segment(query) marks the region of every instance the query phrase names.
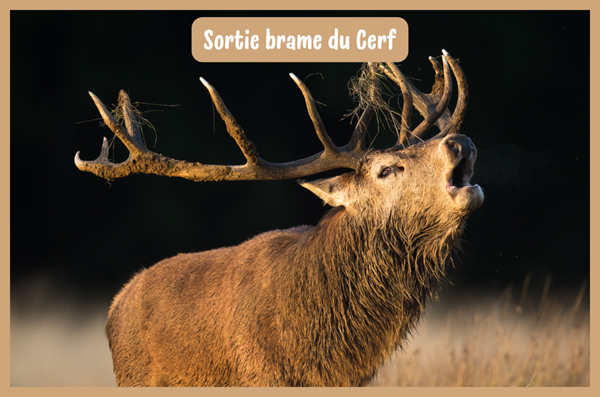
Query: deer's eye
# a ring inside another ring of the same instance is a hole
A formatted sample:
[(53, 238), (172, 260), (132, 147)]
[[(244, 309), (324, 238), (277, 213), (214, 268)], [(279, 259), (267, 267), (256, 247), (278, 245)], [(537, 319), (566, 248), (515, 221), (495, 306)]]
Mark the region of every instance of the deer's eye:
[(385, 178), (391, 174), (394, 173), (403, 173), (404, 171), (404, 167), (402, 166), (396, 166), (392, 167), (386, 167), (381, 170), (378, 176), (380, 178)]
[(391, 174), (392, 173), (392, 169), (391, 167), (387, 167), (380, 171), (379, 178), (384, 178)]

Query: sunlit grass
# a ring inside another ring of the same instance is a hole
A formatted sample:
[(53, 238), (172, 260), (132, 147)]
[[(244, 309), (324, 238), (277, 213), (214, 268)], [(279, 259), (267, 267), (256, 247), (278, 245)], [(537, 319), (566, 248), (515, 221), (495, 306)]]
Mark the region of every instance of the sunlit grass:
[(483, 300), (473, 297), (462, 302), (452, 302), (452, 306), (442, 303), (434, 305), (425, 317), (403, 352), (396, 354), (389, 364), (382, 369), (372, 386), (590, 386), (590, 319), (588, 306), (583, 304), (587, 282), (578, 293), (569, 300), (562, 300), (549, 294), (550, 279), (547, 279), (546, 286), (540, 297), (527, 297), (526, 285), (519, 300), (512, 298), (509, 289), (497, 300)]
[[(590, 318), (586, 283), (578, 293), (561, 297), (551, 289), (549, 278), (544, 290), (537, 294), (528, 293), (526, 287), (517, 291), (508, 289), (499, 297), (484, 297), (478, 294), (468, 294), (461, 297), (441, 296), (440, 301), (432, 305), (419, 325), (415, 334), (404, 347), (406, 351), (397, 353), (371, 384), (375, 386), (590, 386)], [(108, 301), (99, 306), (88, 307), (84, 304), (77, 308), (72, 304), (77, 300), (49, 298), (57, 295), (47, 291), (26, 306), (11, 302), (11, 386), (115, 386), (111, 361), (104, 330)], [(42, 290), (39, 286), (31, 286), (30, 292)]]

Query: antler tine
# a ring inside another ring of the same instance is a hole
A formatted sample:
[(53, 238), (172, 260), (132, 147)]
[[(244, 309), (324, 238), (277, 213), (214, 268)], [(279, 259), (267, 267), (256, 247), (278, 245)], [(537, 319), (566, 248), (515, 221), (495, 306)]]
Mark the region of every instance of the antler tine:
[(86, 168), (89, 164), (94, 163), (105, 165), (112, 165), (108, 158), (108, 143), (106, 137), (104, 137), (100, 155), (96, 160), (92, 161), (85, 161), (81, 160), (79, 155), (80, 151), (77, 152), (75, 156), (75, 163), (77, 167), (81, 170), (87, 170)]
[(133, 139), (138, 145), (140, 147), (145, 147), (145, 145), (143, 144), (141, 132), (129, 97), (125, 90), (120, 90), (119, 97), (119, 106), (121, 110), (125, 123), (126, 130)]
[(290, 72), (290, 76), (299, 87), (305, 99), (307, 109), (316, 131), (318, 137), (324, 147), (326, 153), (330, 152), (334, 153), (338, 151), (336, 147), (327, 133), (323, 123), (317, 110), (309, 90), (303, 82), (296, 76)]
[[(365, 138), (367, 133), (367, 130), (371, 120), (375, 113), (373, 106), (368, 105), (364, 110), (360, 117), (350, 140), (345, 148), (359, 152), (366, 152)], [(371, 81), (370, 88), (371, 91), (370, 96), (376, 95), (379, 86), (379, 82), (376, 76), (376, 70), (372, 62), (367, 62), (370, 74), (369, 77)]]
[(368, 126), (372, 118), (375, 114), (375, 111), (372, 106), (368, 106), (363, 112), (358, 121), (353, 134), (349, 143), (347, 146), (351, 150), (366, 152), (365, 138), (366, 136)]
[[(409, 86), (413, 95), (414, 101), (414, 106), (425, 119), (437, 106), (443, 96), (446, 78), (445, 70), (433, 57), (429, 57), (429, 59), (435, 72), (435, 80), (430, 93), (429, 94), (425, 94), (409, 83)], [(436, 122), (439, 129), (442, 130), (448, 125), (450, 118), (450, 111), (444, 111), (439, 117)]]
[(226, 125), (226, 128), (229, 134), (236, 142), (240, 148), (248, 162), (255, 165), (259, 164), (259, 157), (258, 152), (254, 144), (246, 136), (244, 131), (227, 108), (217, 91), (204, 79), (200, 76), (200, 80), (209, 92), (218, 111)]
[(390, 76), (386, 68), (384, 70), (388, 76), (396, 78), (393, 80), (400, 86), (403, 97), (402, 124), (401, 132), (397, 142), (396, 146), (400, 146), (409, 139), (408, 135), (410, 131), (412, 110), (413, 106), (413, 97), (408, 82), (404, 76), (393, 62), (388, 62), (387, 64), (393, 76)]
[(446, 50), (442, 50), (445, 57), (448, 61), (456, 79), (459, 91), (457, 103), (456, 105), (450, 121), (445, 127), (441, 128), (442, 131), (438, 135), (444, 136), (448, 134), (458, 132), (465, 116), (469, 100), (469, 91), (467, 82), (464, 73), (457, 60), (450, 56), (450, 55)]
[(88, 92), (99, 111), (104, 122), (125, 145), (129, 151), (130, 155), (126, 161), (117, 165), (108, 160), (108, 146), (107, 139), (104, 138), (100, 155), (96, 160), (90, 161), (81, 160), (78, 151), (75, 157), (75, 163), (78, 168), (83, 171), (89, 171), (108, 180), (127, 175), (128, 173), (121, 175), (124, 170), (130, 165), (133, 159), (137, 158), (146, 153), (153, 153), (146, 149), (142, 141), (138, 123), (135, 117), (129, 97), (125, 91), (121, 89), (119, 97), (119, 107), (124, 119), (126, 126), (125, 128), (117, 121), (99, 98), (91, 92)]
[(147, 151), (139, 136), (139, 128), (131, 109), (131, 104), (128, 96), (123, 89), (121, 90), (119, 96), (119, 106), (127, 127), (127, 130), (117, 121), (99, 98), (91, 92), (88, 92), (99, 111), (104, 122), (111, 130), (125, 145), (131, 154)]
[(441, 98), (433, 110), (430, 110), (428, 115), (422, 115), (426, 118), (412, 131), (412, 139), (421, 137), (440, 117), (447, 109), (452, 93), (452, 79), (449, 65), (444, 56), (443, 59), (444, 89)]

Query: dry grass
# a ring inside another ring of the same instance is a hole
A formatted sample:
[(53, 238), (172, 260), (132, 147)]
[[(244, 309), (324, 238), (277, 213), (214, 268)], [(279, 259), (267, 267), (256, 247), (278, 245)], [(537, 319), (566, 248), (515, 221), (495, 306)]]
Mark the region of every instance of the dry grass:
[[(590, 318), (585, 291), (565, 299), (551, 293), (548, 288), (536, 298), (525, 291), (513, 299), (509, 289), (499, 298), (485, 298), (479, 295), (450, 299), (441, 298), (427, 313), (403, 353), (398, 353), (380, 373), (372, 386), (590, 386)], [(70, 301), (50, 299), (55, 295), (48, 292), (26, 305), (11, 301), (11, 386), (114, 386), (110, 355), (103, 331), (106, 313), (104, 308), (74, 309)], [(28, 291), (40, 290), (39, 286)]]
[(584, 302), (587, 282), (578, 293), (567, 301), (549, 295), (550, 278), (546, 280), (546, 286), (538, 299), (527, 296), (525, 287), (519, 300), (512, 300), (510, 288), (497, 300), (465, 299), (465, 302), (454, 302), (450, 308), (447, 304), (435, 304), (423, 320), (403, 353), (397, 353), (373, 382), (373, 386), (590, 386), (590, 319), (588, 306)]
[(86, 311), (76, 310), (63, 302), (61, 306), (17, 313), (11, 308), (11, 339), (10, 386), (25, 386), (29, 387), (46, 386), (78, 387), (95, 386), (116, 386), (113, 379), (111, 357), (104, 333), (104, 326), (106, 319), (105, 310), (96, 308)]

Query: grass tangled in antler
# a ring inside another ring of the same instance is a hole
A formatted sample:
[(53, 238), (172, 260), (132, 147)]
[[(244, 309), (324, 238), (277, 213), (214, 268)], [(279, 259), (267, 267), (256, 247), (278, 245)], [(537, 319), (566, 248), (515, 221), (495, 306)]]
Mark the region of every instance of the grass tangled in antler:
[(400, 136), (402, 126), (405, 122), (402, 118), (402, 105), (401, 101), (402, 95), (400, 88), (385, 75), (380, 69), (386, 66), (382, 64), (374, 65), (365, 62), (359, 71), (359, 74), (351, 79), (348, 84), (349, 93), (356, 105), (355, 109), (343, 117), (359, 118), (363, 111), (370, 107), (374, 110), (378, 128), (382, 126)]
[[(144, 113), (149, 113), (158, 111), (160, 110), (153, 110), (141, 112), (138, 108), (140, 104), (146, 104), (148, 103), (135, 102), (130, 104), (131, 110), (139, 126), (139, 128), (144, 145), (144, 146), (148, 147), (145, 137), (143, 129), (144, 125), (149, 128), (153, 131), (155, 139), (153, 147), (155, 147), (157, 142), (157, 138), (158, 138), (156, 129), (152, 123), (148, 119), (143, 116)], [(118, 105), (114, 107), (111, 111), (112, 116), (121, 124), (124, 119), (124, 112), (123, 107), (126, 106), (124, 97), (119, 96), (119, 100)], [(111, 141), (111, 146), (116, 137), (114, 135)], [(179, 106), (177, 105), (158, 105), (161, 106)]]

